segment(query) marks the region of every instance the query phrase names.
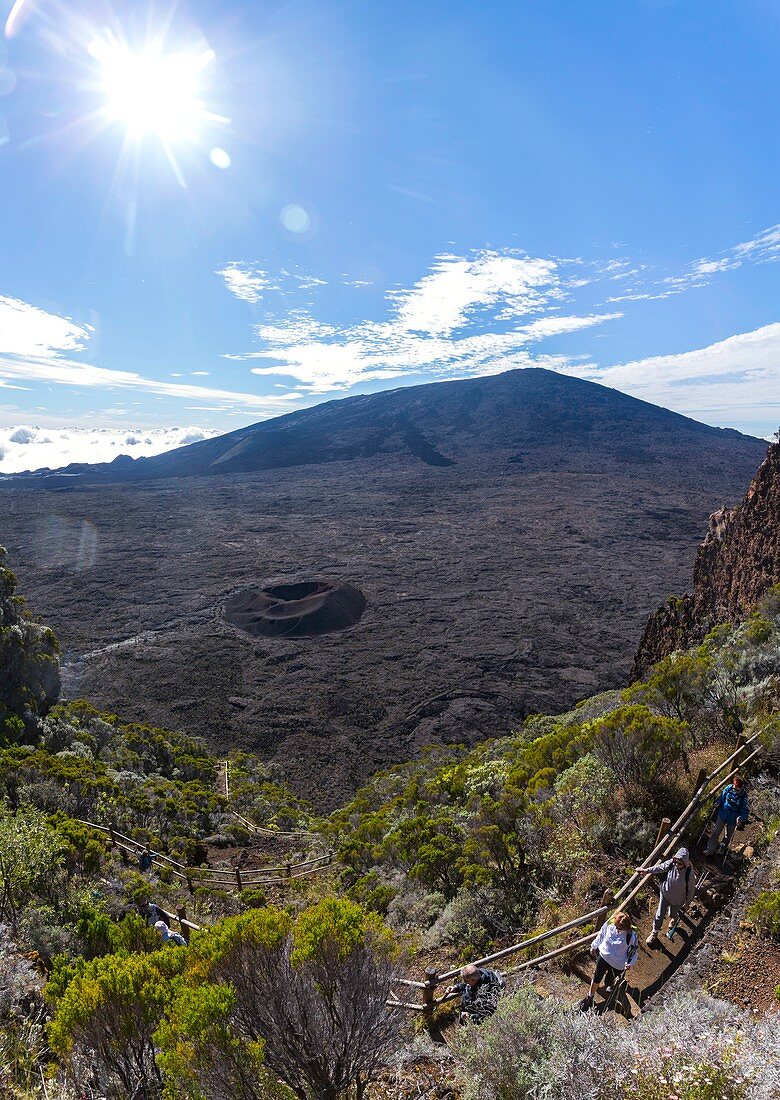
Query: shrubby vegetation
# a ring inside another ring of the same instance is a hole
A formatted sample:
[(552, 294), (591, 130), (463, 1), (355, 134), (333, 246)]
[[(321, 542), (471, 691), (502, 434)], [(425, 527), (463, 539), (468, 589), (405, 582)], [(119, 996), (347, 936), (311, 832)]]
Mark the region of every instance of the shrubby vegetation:
[(692, 770), (714, 760), (739, 732), (765, 727), (764, 740), (773, 755), (780, 757), (780, 723), (769, 721), (780, 705), (780, 590), (775, 589), (740, 627), (717, 627), (697, 649), (665, 658), (655, 666), (645, 682), (589, 699), (563, 716), (530, 716), (512, 736), (484, 743), (471, 750), (436, 748), (411, 763), (380, 773), (324, 825), (344, 868), (342, 882), (348, 894), (383, 914), (398, 931), (412, 931), (424, 924), (426, 946), (451, 943), (478, 950), (509, 929), (530, 929), (596, 899), (604, 887), (651, 848), (661, 817), (676, 816), (691, 796)]
[[(57, 646), (53, 635), (28, 617), (9, 571), (2, 567), (0, 583), (0, 1093), (19, 1099), (43, 1095), (42, 1074), (49, 1100), (89, 1096), (261, 1100), (360, 1097), (398, 1039), (399, 1019), (384, 1007), (394, 970), (400, 965), (397, 944), (467, 954), (510, 932), (550, 924), (593, 900), (651, 848), (659, 820), (688, 802), (692, 771), (718, 757), (737, 733), (761, 728), (769, 756), (780, 759), (780, 592), (773, 592), (740, 628), (717, 628), (697, 650), (664, 659), (643, 683), (586, 700), (565, 715), (528, 717), (515, 733), (472, 748), (433, 747), (414, 762), (378, 774), (342, 809), (316, 827), (338, 851), (339, 881), (307, 878), (284, 893), (285, 909), (273, 908), (260, 888), (237, 893), (206, 888), (193, 876), (191, 896), (163, 873), (143, 874), (87, 822), (112, 827), (189, 865), (203, 863), (211, 851), (247, 843), (251, 837), (215, 789), (217, 761), (199, 739), (101, 713), (85, 701), (56, 706)], [(725, 1047), (653, 1055), (649, 1022), (617, 1039), (600, 1020), (586, 1023), (526, 991), (505, 1004), (489, 1027), (459, 1037), (472, 1096), (591, 1095), (599, 1100), (666, 1100), (658, 1085), (680, 1060), (688, 1077), (675, 1083), (680, 1096), (741, 1098), (745, 1093)], [(279, 771), (239, 752), (231, 762), (232, 807), (245, 817), (278, 831), (315, 828), (305, 806), (285, 787)], [(140, 911), (151, 898), (173, 911), (182, 900), (205, 929), (186, 950), (165, 946)], [(613, 1065), (625, 1070), (620, 1091), (576, 1092), (590, 1070)], [(774, 895), (760, 899), (752, 918), (764, 934), (777, 935)], [(744, 1026), (733, 1042), (763, 1050), (764, 1033)], [(544, 1093), (540, 1068), (565, 1091)], [(708, 1001), (712, 1021), (722, 1011)]]
[(681, 996), (646, 1014), (629, 1028), (620, 1026), (613, 1017), (584, 1016), (551, 998), (541, 999), (530, 985), (500, 1003), (497, 1013), (480, 1028), (463, 1029), (452, 1039), (462, 1065), (465, 1100), (584, 1100), (770, 1100), (780, 1094), (780, 1067), (775, 1056), (780, 1035), (780, 1017), (772, 1014), (760, 1020), (738, 1014), (732, 1005), (714, 1000), (703, 994)]
[(40, 717), (46, 713), (59, 691), (58, 645), (53, 632), (35, 621), (27, 610), (24, 599), (16, 594), (16, 579), (12, 571), (5, 566), (6, 550), (0, 546), (0, 680), (0, 745), (24, 740), (35, 735)]
[(351, 1093), (359, 1100), (400, 1036), (400, 1018), (385, 1007), (398, 962), (396, 946), (378, 919), (353, 902), (329, 898), (292, 918), (288, 912), (268, 907), (228, 919), (194, 939), (190, 948), (160, 948), (145, 954), (122, 951), (82, 963), (47, 987), (55, 1009), (48, 1031), (53, 1052), (59, 1057), (65, 1078), (78, 1084), (88, 1082), (106, 1097), (164, 1096), (174, 1100), (265, 1100), (272, 1097), (311, 1100), (333, 1100)]

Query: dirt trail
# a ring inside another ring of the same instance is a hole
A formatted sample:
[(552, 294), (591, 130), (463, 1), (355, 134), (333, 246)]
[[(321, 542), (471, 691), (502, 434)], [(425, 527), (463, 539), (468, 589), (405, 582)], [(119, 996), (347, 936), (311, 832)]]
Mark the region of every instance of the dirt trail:
[[(735, 843), (725, 867), (721, 858), (706, 859), (701, 850), (692, 850), (691, 857), (695, 875), (708, 870), (709, 876), (699, 897), (680, 918), (674, 937), (670, 940), (666, 934), (666, 921), (655, 944), (648, 948), (645, 941), (651, 930), (658, 897), (657, 886), (642, 893), (630, 910), (639, 934), (639, 957), (629, 976), (623, 1014), (628, 1018), (635, 1018), (706, 940), (712, 927), (737, 889), (751, 862), (744, 852), (751, 852), (762, 836), (761, 825), (751, 824), (735, 835)], [(581, 1000), (587, 991), (595, 964), (588, 954), (580, 953), (569, 962), (569, 973), (563, 976), (556, 974), (553, 980), (556, 994), (563, 995), (573, 1001)], [(594, 1011), (603, 1012), (610, 1007), (607, 998), (597, 993)], [(538, 985), (546, 986), (546, 975)]]

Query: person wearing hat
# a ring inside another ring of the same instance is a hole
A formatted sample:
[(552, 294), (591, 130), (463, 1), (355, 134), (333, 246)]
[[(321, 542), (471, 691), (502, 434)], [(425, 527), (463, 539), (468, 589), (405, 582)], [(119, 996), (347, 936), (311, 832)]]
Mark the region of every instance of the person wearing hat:
[(650, 867), (638, 866), (635, 872), (663, 876), (660, 886), (660, 897), (653, 923), (653, 929), (645, 941), (649, 947), (657, 940), (665, 915), (669, 913), (669, 927), (673, 925), (680, 910), (692, 900), (695, 890), (695, 879), (687, 848), (680, 848), (671, 859)]
[(162, 919), (155, 922), (154, 927), (161, 935), (163, 943), (167, 944), (171, 944), (179, 946), (187, 946), (183, 937), (178, 933), (172, 932), (167, 924)]

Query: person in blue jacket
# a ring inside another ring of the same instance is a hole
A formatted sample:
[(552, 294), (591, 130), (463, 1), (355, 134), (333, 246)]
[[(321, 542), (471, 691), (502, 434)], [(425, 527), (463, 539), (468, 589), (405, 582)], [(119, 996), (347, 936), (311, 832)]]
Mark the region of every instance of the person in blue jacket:
[(749, 805), (748, 796), (742, 778), (735, 775), (731, 783), (724, 788), (719, 797), (716, 807), (717, 815), (706, 850), (706, 855), (710, 856), (715, 853), (721, 833), (725, 826), (726, 832), (726, 845), (730, 844), (735, 828), (743, 826), (747, 820), (749, 812)]

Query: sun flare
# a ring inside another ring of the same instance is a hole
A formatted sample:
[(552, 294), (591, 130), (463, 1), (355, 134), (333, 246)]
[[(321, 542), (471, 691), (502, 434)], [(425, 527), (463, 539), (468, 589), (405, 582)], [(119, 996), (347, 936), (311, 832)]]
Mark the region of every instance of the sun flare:
[(130, 138), (141, 139), (150, 134), (157, 135), (165, 144), (196, 140), (204, 121), (223, 121), (208, 111), (202, 97), (203, 74), (214, 59), (214, 51), (206, 50), (199, 53), (167, 53), (160, 42), (153, 42), (136, 51), (112, 38), (97, 39), (90, 44), (89, 51), (100, 67), (100, 86), (105, 99), (103, 112), (108, 122), (123, 124)]

